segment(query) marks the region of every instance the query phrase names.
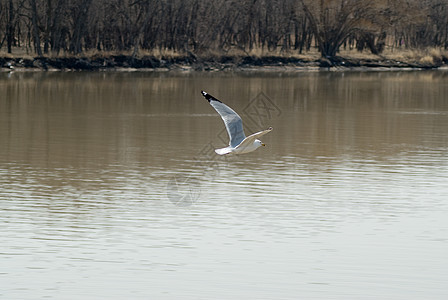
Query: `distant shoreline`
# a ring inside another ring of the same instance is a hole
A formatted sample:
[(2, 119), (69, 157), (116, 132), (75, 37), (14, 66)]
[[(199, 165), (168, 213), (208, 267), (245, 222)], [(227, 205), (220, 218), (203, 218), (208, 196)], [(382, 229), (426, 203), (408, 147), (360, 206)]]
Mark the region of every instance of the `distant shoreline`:
[(448, 68), (448, 58), (435, 59), (424, 61), (401, 60), (377, 57), (361, 58), (338, 56), (331, 59), (315, 58), (302, 58), (282, 56), (225, 56), (207, 57), (203, 58), (191, 55), (168, 57), (145, 56), (139, 57), (133, 57), (129, 55), (100, 55), (89, 57), (8, 57), (4, 56), (0, 57), (0, 72), (23, 71), (123, 71), (240, 71), (284, 71), (288, 72), (301, 71), (340, 70), (414, 70)]

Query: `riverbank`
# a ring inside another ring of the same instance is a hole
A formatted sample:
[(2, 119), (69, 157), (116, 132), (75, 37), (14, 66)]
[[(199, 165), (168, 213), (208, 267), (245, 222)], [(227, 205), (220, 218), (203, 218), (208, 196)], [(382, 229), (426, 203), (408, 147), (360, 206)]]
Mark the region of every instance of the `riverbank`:
[(351, 53), (344, 53), (331, 59), (321, 58), (316, 55), (289, 56), (283, 55), (219, 55), (199, 57), (193, 54), (164, 56), (148, 55), (137, 57), (131, 55), (117, 54), (103, 55), (51, 57), (10, 56), (6, 55), (0, 56), (0, 70), (4, 72), (37, 70), (54, 71), (79, 71), (83, 70), (94, 71), (120, 70), (131, 71), (141, 70), (156, 71), (169, 71), (173, 70), (186, 71), (277, 71), (329, 70), (370, 69), (393, 70), (418, 69), (436, 69), (448, 66), (448, 56), (438, 53), (414, 55), (386, 55), (382, 56), (372, 55), (358, 55)]

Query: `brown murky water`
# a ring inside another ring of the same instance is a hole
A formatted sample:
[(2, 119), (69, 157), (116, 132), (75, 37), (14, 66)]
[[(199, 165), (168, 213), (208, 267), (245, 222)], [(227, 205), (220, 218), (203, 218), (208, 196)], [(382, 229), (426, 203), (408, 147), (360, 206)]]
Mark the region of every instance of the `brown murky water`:
[[(448, 265), (448, 72), (375, 72), (234, 74), (228, 73), (170, 74), (135, 73), (0, 73), (0, 264), (0, 299), (385, 299), (442, 299), (447, 295)], [(240, 112), (245, 124), (247, 134), (273, 125), (274, 131), (261, 139), (268, 145), (250, 154), (234, 157), (217, 157), (212, 149), (225, 146), (227, 137), (221, 120), (200, 94), (202, 88)]]

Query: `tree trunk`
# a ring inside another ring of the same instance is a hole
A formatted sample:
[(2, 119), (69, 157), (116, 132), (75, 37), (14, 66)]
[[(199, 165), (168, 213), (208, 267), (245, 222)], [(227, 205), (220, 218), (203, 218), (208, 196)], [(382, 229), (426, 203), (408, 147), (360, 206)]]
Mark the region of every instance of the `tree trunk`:
[(52, 19), (52, 0), (47, 0), (47, 9), (46, 22), (46, 26), (44, 42), (44, 53), (48, 53), (49, 52), (50, 42), (51, 23)]
[(77, 16), (76, 21), (74, 25), (74, 30), (70, 47), (70, 49), (74, 54), (78, 54), (82, 52), (82, 48), (81, 41), (83, 37), (86, 26), (88, 13), (92, 0), (84, 0), (80, 5)]
[(12, 48), (14, 29), (14, 10), (13, 1), (11, 0), (9, 0), (9, 9), (8, 13), (9, 13), (7, 28), (7, 49), (8, 53), (12, 53)]
[(51, 18), (50, 39), (51, 49), (53, 53), (59, 54), (59, 53), (61, 49), (61, 39), (62, 35), (61, 20), (62, 19), (65, 2), (64, 0), (59, 0), (57, 3), (54, 14), (52, 20)]
[(42, 53), (40, 41), (39, 30), (38, 24), (37, 11), (36, 0), (30, 0), (31, 3), (32, 17), (33, 34), (34, 46), (35, 50), (39, 57), (43, 55)]

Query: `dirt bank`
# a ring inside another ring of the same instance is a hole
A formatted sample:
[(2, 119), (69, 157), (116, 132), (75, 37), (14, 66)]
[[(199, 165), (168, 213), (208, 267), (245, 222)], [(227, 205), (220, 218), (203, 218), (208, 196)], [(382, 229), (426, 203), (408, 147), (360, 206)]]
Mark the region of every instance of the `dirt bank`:
[(125, 55), (109, 55), (111, 56), (85, 57), (58, 57), (54, 58), (48, 57), (23, 58), (19, 57), (12, 58), (6, 57), (0, 57), (0, 70), (4, 71), (19, 70), (87, 70), (91, 71), (120, 70), (153, 70), (158, 71), (177, 70), (194, 71), (247, 70), (320, 70), (337, 69), (335, 70), (354, 69), (435, 69), (448, 65), (448, 59), (435, 60), (429, 62), (405, 61), (383, 58), (351, 58), (339, 56), (331, 59), (303, 59), (291, 57), (273, 56), (258, 57), (254, 56), (225, 56), (201, 58), (193, 55), (160, 58), (153, 56), (134, 57)]

